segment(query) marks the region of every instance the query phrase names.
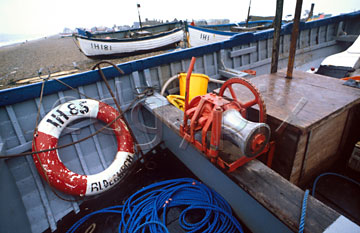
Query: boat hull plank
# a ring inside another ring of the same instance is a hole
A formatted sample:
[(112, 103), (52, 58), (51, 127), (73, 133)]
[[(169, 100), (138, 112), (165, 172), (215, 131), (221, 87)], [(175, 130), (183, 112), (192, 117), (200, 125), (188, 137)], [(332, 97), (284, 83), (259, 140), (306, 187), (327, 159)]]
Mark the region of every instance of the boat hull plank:
[[(7, 219), (7, 221), (1, 222), (0, 227), (0, 232), (8, 232), (10, 228), (14, 232), (22, 232), (31, 233), (31, 225), (28, 218), (26, 214), (26, 209), (22, 201), (21, 196), (17, 187), (15, 180), (8, 167), (4, 160), (0, 160), (0, 176), (1, 186), (2, 192), (0, 192), (0, 202), (1, 208), (6, 210), (6, 212), (0, 212), (0, 219)], [(15, 209), (15, 210), (19, 211), (15, 218), (13, 217), (9, 218), (8, 216), (11, 209)]]
[(237, 50), (230, 52), (230, 56), (231, 58), (236, 57), (247, 54), (251, 54), (251, 53), (256, 51), (256, 47), (254, 46), (251, 47), (242, 49), (238, 50)]

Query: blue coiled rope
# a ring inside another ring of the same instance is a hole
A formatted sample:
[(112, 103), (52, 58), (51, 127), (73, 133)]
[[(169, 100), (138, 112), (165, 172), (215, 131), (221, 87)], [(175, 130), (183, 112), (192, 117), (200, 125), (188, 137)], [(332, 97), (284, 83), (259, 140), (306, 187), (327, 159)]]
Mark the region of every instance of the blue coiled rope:
[[(179, 217), (180, 226), (185, 230), (189, 232), (242, 232), (243, 231), (241, 226), (233, 215), (229, 204), (217, 193), (200, 182), (189, 178), (181, 178), (159, 182), (148, 186), (138, 191), (128, 198), (124, 205), (114, 206), (109, 207), (96, 211), (85, 216), (75, 223), (67, 232), (73, 232), (93, 215), (105, 213), (121, 214), (121, 218), (118, 229), (119, 233), (129, 233), (144, 232), (146, 228), (151, 232), (169, 232), (166, 226), (166, 215), (169, 209), (173, 207), (181, 207), (183, 209)], [(194, 210), (203, 212), (202, 217), (199, 221), (195, 222), (188, 221), (188, 217)]]

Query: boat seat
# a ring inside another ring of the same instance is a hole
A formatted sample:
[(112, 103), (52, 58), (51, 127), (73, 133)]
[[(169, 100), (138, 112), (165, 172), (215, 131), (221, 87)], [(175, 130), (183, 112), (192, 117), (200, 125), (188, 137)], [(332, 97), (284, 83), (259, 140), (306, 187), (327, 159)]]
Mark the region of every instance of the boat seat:
[(332, 55), (324, 59), (321, 64), (323, 66), (337, 66), (348, 67), (356, 69), (360, 67), (360, 36), (358, 36), (354, 43), (345, 51)]
[(225, 68), (223, 69), (219, 69), (219, 74), (224, 77), (227, 78), (241, 77), (245, 78), (251, 75), (248, 74), (248, 73), (241, 71), (229, 68)]

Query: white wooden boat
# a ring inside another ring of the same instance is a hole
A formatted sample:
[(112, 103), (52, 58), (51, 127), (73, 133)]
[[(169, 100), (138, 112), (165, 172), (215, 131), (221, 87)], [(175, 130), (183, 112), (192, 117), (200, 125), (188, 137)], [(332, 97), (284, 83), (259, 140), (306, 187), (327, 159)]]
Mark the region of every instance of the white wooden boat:
[(195, 47), (213, 43), (224, 41), (229, 39), (233, 36), (237, 34), (238, 33), (230, 32), (226, 32), (218, 31), (210, 29), (197, 27), (195, 26), (190, 26), (189, 24), (188, 29), (188, 39), (189, 47)]
[(243, 32), (261, 30), (263, 27), (263, 25), (269, 25), (272, 21), (265, 20), (267, 21), (254, 21), (248, 23), (248, 27), (245, 27), (246, 23), (231, 24), (211, 25), (194, 26), (190, 25), (187, 26), (188, 38), (188, 42), (190, 47), (194, 47), (223, 41), (227, 40), (236, 35)]
[(159, 25), (151, 27), (145, 27), (141, 29), (121, 31), (119, 32), (93, 34), (89, 33), (78, 35), (76, 37), (80, 50), (87, 56), (91, 58), (121, 57), (136, 54), (144, 53), (176, 47), (176, 46), (183, 38), (183, 31), (180, 23), (171, 23)]

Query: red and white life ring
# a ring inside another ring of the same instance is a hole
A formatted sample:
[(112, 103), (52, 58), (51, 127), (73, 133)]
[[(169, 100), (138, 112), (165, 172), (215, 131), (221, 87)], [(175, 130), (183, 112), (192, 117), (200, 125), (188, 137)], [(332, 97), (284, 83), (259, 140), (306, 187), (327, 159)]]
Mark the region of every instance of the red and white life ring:
[[(91, 175), (85, 175), (77, 174), (68, 169), (61, 161), (57, 150), (53, 150), (33, 155), (33, 159), (40, 175), (46, 180), (55, 188), (61, 191), (72, 195), (85, 196), (95, 195), (105, 191), (112, 187), (121, 180), (127, 169), (133, 161), (134, 145), (131, 135), (126, 125), (120, 117), (111, 126), (115, 134), (117, 142), (117, 153), (114, 160), (110, 166), (103, 171), (99, 173)], [(114, 108), (102, 102), (88, 99), (79, 99), (70, 101), (60, 105), (53, 109), (43, 118), (38, 127), (38, 134), (34, 136), (33, 147), (33, 151), (39, 151), (57, 147), (58, 140), (63, 129), (70, 123), (75, 120), (82, 118), (96, 118), (107, 124), (113, 121), (119, 114)], [(41, 164), (39, 163), (40, 158)]]

